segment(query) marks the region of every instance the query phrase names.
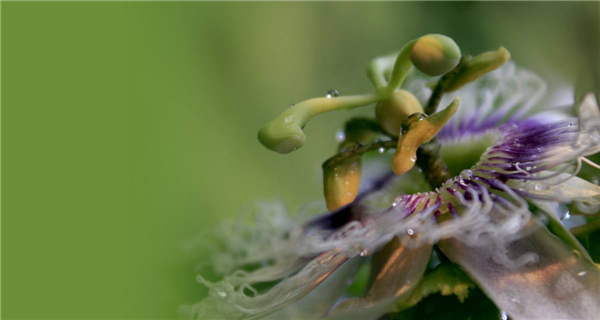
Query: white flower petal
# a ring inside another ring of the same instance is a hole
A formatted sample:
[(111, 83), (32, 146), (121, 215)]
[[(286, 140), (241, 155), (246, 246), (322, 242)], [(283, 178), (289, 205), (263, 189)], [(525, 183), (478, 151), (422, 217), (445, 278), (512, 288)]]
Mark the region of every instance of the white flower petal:
[(508, 186), (525, 194), (529, 197), (534, 198), (552, 200), (565, 202), (580, 201), (592, 205), (596, 205), (600, 204), (600, 186), (591, 183), (585, 180), (567, 173), (561, 173), (557, 175), (553, 172), (547, 171), (543, 171), (533, 176), (550, 176), (554, 175), (554, 177), (545, 179), (541, 181), (535, 180), (529, 180), (525, 181), (519, 180), (511, 180), (507, 182)]
[(394, 238), (384, 249), (373, 256), (372, 271), (376, 275), (370, 288), (365, 298), (353, 298), (342, 301), (330, 313), (329, 318), (342, 319), (378, 319), (386, 313), (390, 311), (398, 299), (409, 296), (417, 286), (426, 269), (431, 254), (432, 246), (426, 245), (412, 248), (407, 246), (405, 241)]
[[(476, 246), (472, 247), (453, 239), (442, 240), (439, 245), (443, 252), (453, 261), (459, 264), (480, 286), (493, 301), (513, 319), (597, 319), (600, 314), (600, 275), (598, 268), (554, 236), (545, 228), (537, 226), (534, 230), (528, 230), (529, 234), (502, 247)], [(514, 259), (533, 254), (538, 258), (529, 263), (512, 266), (497, 262), (495, 258), (498, 250)]]

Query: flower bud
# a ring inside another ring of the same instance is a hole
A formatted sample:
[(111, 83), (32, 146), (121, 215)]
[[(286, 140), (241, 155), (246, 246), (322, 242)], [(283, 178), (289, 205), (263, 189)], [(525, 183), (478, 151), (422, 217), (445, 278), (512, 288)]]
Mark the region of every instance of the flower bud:
[(393, 136), (399, 136), (402, 122), (410, 115), (414, 113), (424, 113), (423, 109), (417, 98), (411, 93), (405, 90), (399, 89), (388, 99), (380, 102), (376, 105), (376, 117), (377, 121), (387, 133)]
[(300, 126), (299, 126), (297, 117), (292, 110), (282, 113), (274, 119), (263, 126), (258, 133), (258, 138), (262, 145), (269, 149), (282, 154), (286, 154), (298, 149), (303, 146), (306, 138), (304, 133)]
[(419, 38), (412, 47), (410, 58), (415, 67), (422, 72), (430, 76), (437, 76), (442, 75), (450, 71), (458, 65), (461, 57), (461, 53), (460, 49), (453, 39), (440, 34), (431, 34)]
[(348, 159), (331, 168), (327, 166), (323, 166), (323, 173), (324, 191), (327, 207), (330, 211), (334, 211), (345, 205), (350, 203), (355, 199), (358, 194), (360, 182), (361, 170), (361, 159), (359, 155)]
[(454, 115), (458, 108), (460, 100), (457, 97), (447, 108), (428, 117), (419, 114), (411, 115), (407, 120), (405, 126), (406, 128), (398, 140), (397, 148), (392, 160), (392, 169), (396, 175), (402, 175), (411, 170), (416, 162), (417, 157), (416, 153), (420, 145), (429, 141), (440, 131), (450, 118)]

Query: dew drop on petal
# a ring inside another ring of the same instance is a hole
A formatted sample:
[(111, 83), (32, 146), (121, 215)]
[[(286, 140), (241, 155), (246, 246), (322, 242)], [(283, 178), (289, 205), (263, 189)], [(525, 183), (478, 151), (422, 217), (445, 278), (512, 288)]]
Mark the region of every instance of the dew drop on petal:
[(284, 118), (285, 123), (291, 123), (294, 119), (294, 115), (289, 115)]
[(333, 89), (331, 90), (329, 90), (326, 95), (326, 98), (337, 97), (339, 97), (339, 92), (337, 90)]
[(472, 179), (473, 175), (474, 175), (472, 170), (468, 169), (464, 170), (460, 173), (461, 177), (468, 179)]
[(345, 141), (346, 137), (345, 138), (345, 134), (343, 130), (339, 130), (336, 134), (336, 140), (337, 142), (341, 142)]
[(586, 271), (582, 271), (577, 274), (579, 277), (583, 277), (588, 273)]
[(380, 153), (384, 153), (386, 151), (385, 148), (381, 147), (378, 149), (379, 154)]
[(566, 220), (570, 219), (571, 215), (570, 216), (570, 211), (567, 211), (563, 217), (562, 216), (562, 220)]
[(407, 233), (409, 236), (413, 236), (414, 234), (414, 230), (413, 229), (409, 229), (408, 228)]
[(227, 297), (227, 293), (222, 291), (218, 292), (218, 294), (219, 296), (224, 298)]
[(362, 250), (361, 250), (359, 254), (361, 256), (366, 256), (368, 254), (368, 250), (366, 249)]
[(501, 311), (500, 314), (500, 319), (503, 320), (508, 320), (509, 318), (507, 313), (505, 312), (507, 311)]
[(399, 195), (395, 197), (393, 201), (392, 206), (395, 207), (402, 201), (403, 201), (404, 197), (405, 196)]
[(410, 159), (411, 162), (416, 162), (416, 158), (411, 156)]

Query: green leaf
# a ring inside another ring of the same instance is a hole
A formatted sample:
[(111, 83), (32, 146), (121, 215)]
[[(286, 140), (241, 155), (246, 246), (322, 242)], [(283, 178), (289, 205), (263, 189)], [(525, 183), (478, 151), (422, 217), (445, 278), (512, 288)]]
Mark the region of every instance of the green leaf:
[(499, 311), (492, 301), (478, 288), (474, 288), (469, 291), (469, 297), (462, 303), (458, 303), (456, 297), (452, 296), (444, 296), (440, 294), (432, 294), (411, 308), (397, 313), (390, 313), (379, 320), (419, 320), (424, 319), (447, 320), (480, 320), (499, 319)]
[(406, 299), (401, 301), (397, 305), (397, 309), (402, 310), (407, 309), (417, 304), (424, 298), (435, 293), (439, 293), (444, 296), (455, 295), (461, 303), (468, 297), (469, 289), (477, 287), (462, 270), (457, 266), (449, 262), (444, 262), (433, 269), (427, 272), (412, 295)]

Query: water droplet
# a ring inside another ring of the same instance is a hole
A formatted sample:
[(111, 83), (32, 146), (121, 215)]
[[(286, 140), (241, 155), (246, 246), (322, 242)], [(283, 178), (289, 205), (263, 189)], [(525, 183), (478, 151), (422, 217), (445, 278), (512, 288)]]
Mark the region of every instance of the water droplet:
[(563, 217), (562, 220), (566, 220), (570, 219), (571, 215), (570, 216), (570, 211), (567, 211)]
[(285, 123), (291, 123), (294, 119), (294, 115), (292, 114), (293, 115), (289, 115), (284, 118)]
[(588, 273), (586, 271), (582, 271), (577, 274), (579, 277), (583, 277)]
[(378, 150), (379, 153), (383, 153), (386, 152), (386, 149), (382, 147), (381, 146)]
[(399, 195), (395, 197), (393, 201), (392, 206), (395, 207), (402, 201), (404, 200), (404, 196), (403, 195)]
[(505, 312), (507, 311), (501, 311), (500, 314), (500, 319), (503, 320), (508, 320), (509, 318), (507, 313)]
[(339, 92), (337, 90), (333, 89), (331, 90), (329, 90), (326, 95), (326, 98), (337, 97), (339, 97)]
[(408, 228), (407, 233), (409, 236), (413, 236), (414, 234), (414, 230), (413, 229), (409, 229)]
[(525, 169), (527, 171), (529, 171), (533, 168), (530, 166), (526, 166)]
[(472, 170), (468, 169), (464, 170), (463, 170), (460, 175), (464, 178), (469, 179), (471, 179), (473, 176), (474, 175)]
[(224, 298), (227, 297), (227, 293), (222, 291), (218, 292), (218, 294), (219, 296)]
[(342, 142), (344, 141), (346, 137), (345, 138), (345, 134), (343, 130), (341, 130), (336, 133), (336, 141), (338, 142)]
[(411, 163), (412, 162), (416, 162), (416, 158), (412, 156), (410, 158)]
[(368, 254), (368, 250), (367, 249), (363, 249), (365, 250), (360, 251), (359, 255), (362, 257), (362, 256), (366, 256)]
[(537, 191), (546, 190), (547, 188), (547, 186), (545, 186), (539, 183), (536, 183), (534, 187), (536, 191), (537, 189)]

